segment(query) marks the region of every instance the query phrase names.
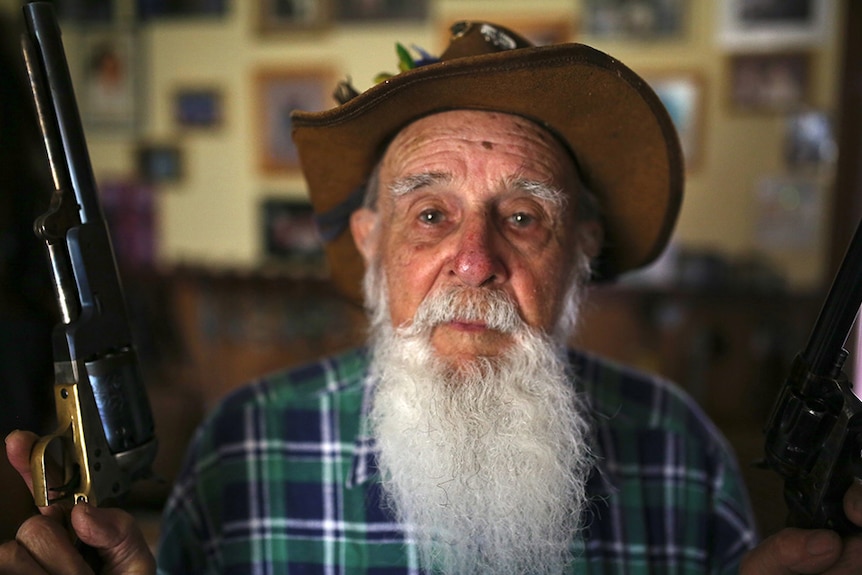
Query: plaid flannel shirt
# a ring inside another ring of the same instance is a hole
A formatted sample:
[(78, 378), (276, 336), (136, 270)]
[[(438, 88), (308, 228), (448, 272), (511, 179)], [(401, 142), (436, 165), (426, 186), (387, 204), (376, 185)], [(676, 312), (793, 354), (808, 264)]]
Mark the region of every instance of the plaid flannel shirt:
[[(408, 526), (399, 524), (383, 506), (368, 421), (371, 388), (366, 351), (358, 350), (261, 380), (229, 396), (199, 429), (165, 511), (158, 561), (160, 574), (417, 574), (422, 572)], [(585, 528), (573, 543), (575, 558), (569, 573), (683, 574), (736, 573), (742, 554), (756, 543), (752, 515), (734, 457), (722, 437), (691, 400), (671, 384), (577, 352), (569, 352), (579, 390), (590, 405), (594, 422), (594, 451), (601, 458), (587, 486), (591, 499)]]

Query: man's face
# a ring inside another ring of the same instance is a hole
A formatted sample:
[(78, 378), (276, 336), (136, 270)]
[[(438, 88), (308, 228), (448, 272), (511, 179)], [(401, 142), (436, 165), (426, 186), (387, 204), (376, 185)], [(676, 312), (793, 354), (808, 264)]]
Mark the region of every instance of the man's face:
[[(351, 225), (357, 245), (369, 263), (377, 258), (384, 275), (392, 326), (408, 326), (419, 306), (428, 295), (453, 286), (479, 290), (491, 289), (503, 291), (514, 301), (525, 324), (551, 334), (561, 314), (575, 270), (577, 249), (585, 249), (591, 257), (598, 250), (598, 223), (579, 225), (595, 227), (587, 235), (575, 225), (579, 182), (571, 158), (552, 135), (528, 120), (505, 114), (462, 110), (435, 114), (412, 123), (396, 136), (382, 159), (379, 175), (379, 198), (376, 212), (366, 209), (355, 212)], [(449, 320), (434, 327), (430, 341), (438, 355), (456, 365), (480, 356), (497, 357), (512, 343), (511, 337), (477, 320)], [(577, 245), (586, 237), (588, 245)]]

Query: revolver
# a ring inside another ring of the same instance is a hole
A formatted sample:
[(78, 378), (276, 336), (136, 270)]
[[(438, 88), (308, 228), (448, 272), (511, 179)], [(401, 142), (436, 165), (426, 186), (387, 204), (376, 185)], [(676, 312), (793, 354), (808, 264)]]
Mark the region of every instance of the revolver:
[[(23, 7), (26, 29), (22, 36), (22, 49), (54, 188), (48, 210), (34, 221), (34, 233), (45, 242), (60, 319), (52, 334), (54, 365), (54, 396), (58, 428), (53, 434), (40, 438), (34, 446), (30, 458), (35, 503), (42, 507), (63, 499), (97, 505), (117, 501), (128, 492), (133, 481), (149, 476), (157, 447), (152, 414), (136, 357), (123, 292), (106, 221), (101, 208), (56, 16), (50, 2), (31, 2)], [(48, 478), (49, 459), (60, 458), (63, 478)]]
[(844, 366), (848, 353), (844, 346), (862, 301), (862, 222), (857, 228), (821, 309), (807, 343), (794, 360), (789, 374), (778, 394), (765, 429), (765, 466), (778, 472), (784, 480), (784, 498), (788, 508), (788, 526), (804, 528), (828, 528), (843, 534), (857, 532), (861, 529), (849, 521), (843, 511), (843, 495), (856, 477), (862, 477), (862, 404), (853, 391), (853, 387), (844, 370)]

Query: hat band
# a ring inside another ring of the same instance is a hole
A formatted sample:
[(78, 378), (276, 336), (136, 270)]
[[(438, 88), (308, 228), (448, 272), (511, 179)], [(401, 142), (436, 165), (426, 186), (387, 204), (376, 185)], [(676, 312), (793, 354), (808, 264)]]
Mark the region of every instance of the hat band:
[(363, 204), (365, 192), (365, 185), (360, 185), (349, 194), (345, 200), (330, 210), (322, 213), (316, 214), (315, 219), (319, 234), (322, 240), (327, 243), (333, 241), (344, 232), (348, 228), (349, 224), (350, 215)]

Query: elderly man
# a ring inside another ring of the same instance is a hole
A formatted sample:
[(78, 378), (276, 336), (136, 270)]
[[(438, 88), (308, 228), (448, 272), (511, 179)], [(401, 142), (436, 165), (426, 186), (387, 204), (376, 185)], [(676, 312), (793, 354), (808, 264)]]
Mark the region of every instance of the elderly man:
[[(371, 325), (369, 347), (263, 379), (228, 398), (199, 430), (166, 511), (158, 565), (163, 573), (733, 573), (848, 572), (861, 545), (826, 531), (785, 530), (757, 547), (749, 507), (735, 462), (723, 439), (689, 399), (671, 384), (566, 348), (586, 283), (645, 265), (663, 250), (681, 202), (683, 175), (680, 149), (667, 114), (644, 82), (613, 58), (582, 45), (533, 48), (512, 31), (486, 23), (460, 23), (443, 57), (391, 78), (360, 95), (345, 87), (343, 104), (331, 111), (294, 116), (295, 137), (327, 246), (334, 282), (350, 297), (359, 298), (360, 278)], [(107, 573), (148, 573), (155, 566), (128, 514), (78, 505), (70, 518), (80, 540), (100, 550)], [(83, 572), (60, 524), (42, 516), (25, 522), (17, 541), (1, 549), (0, 558), (17, 572)], [(24, 463), (31, 438), (18, 432), (6, 441), (10, 459), (27, 475)], [(862, 498), (853, 487), (847, 497), (847, 516), (862, 525)]]

